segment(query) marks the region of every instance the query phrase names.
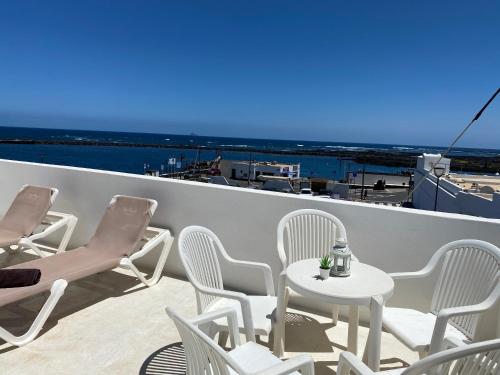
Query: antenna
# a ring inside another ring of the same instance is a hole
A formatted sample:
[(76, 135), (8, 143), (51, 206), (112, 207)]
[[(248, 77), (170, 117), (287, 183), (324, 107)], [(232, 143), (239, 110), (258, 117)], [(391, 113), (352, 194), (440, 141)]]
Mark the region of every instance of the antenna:
[[(481, 109), (468, 124), (459, 134), (441, 156), (435, 164), (437, 165), (451, 150), (455, 145), (475, 122), (480, 118), (482, 114), (485, 110), (500, 92), (500, 88), (497, 88), (496, 92), (495, 92)], [(412, 190), (410, 194), (409, 192), (408, 199), (418, 189), (425, 180), (431, 171), (429, 170), (422, 178), (416, 186)]]

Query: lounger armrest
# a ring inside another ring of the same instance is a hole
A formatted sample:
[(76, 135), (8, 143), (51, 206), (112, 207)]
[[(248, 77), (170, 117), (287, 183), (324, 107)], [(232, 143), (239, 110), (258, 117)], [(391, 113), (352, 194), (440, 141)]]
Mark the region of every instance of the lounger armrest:
[(245, 328), (247, 341), (255, 341), (255, 333), (253, 323), (253, 319), (251, 309), (250, 300), (247, 295), (243, 293), (225, 290), (210, 288), (204, 286), (196, 282), (191, 283), (202, 293), (222, 298), (236, 300), (240, 303), (244, 326)]
[(273, 366), (265, 370), (254, 373), (256, 375), (287, 375), (297, 371), (301, 371), (302, 375), (314, 375), (314, 361), (310, 356), (305, 354), (301, 354), (284, 361)]
[(51, 211), (47, 212), (47, 216), (53, 216), (59, 218), (57, 221), (49, 223), (45, 222), (47, 221), (41, 223), (44, 224), (49, 224), (46, 228), (40, 232), (32, 235), (27, 238), (32, 241), (38, 240), (44, 238), (50, 234), (54, 232), (60, 228), (66, 225), (70, 225), (74, 228), (75, 224), (76, 226), (77, 219), (74, 215), (70, 214), (63, 213)]
[(233, 349), (240, 344), (240, 338), (238, 326), (237, 313), (235, 309), (230, 307), (220, 309), (213, 311), (204, 313), (190, 320), (192, 323), (199, 326), (208, 323), (213, 322), (218, 319), (223, 318), (227, 318), (230, 337)]
[(171, 232), (167, 229), (158, 228), (152, 227), (148, 227), (147, 230), (148, 231), (158, 232), (153, 238), (149, 239), (143, 247), (139, 251), (135, 252), (129, 256), (129, 260), (133, 261), (146, 255), (162, 242), (166, 242), (172, 238)]
[(360, 358), (349, 352), (342, 352), (340, 355), (337, 371), (337, 374), (342, 375), (346, 375), (350, 373), (350, 371), (357, 375), (373, 375), (374, 373), (366, 364), (362, 362)]
[(268, 264), (248, 261), (236, 260), (230, 257), (225, 260), (233, 265), (240, 267), (254, 269), (261, 271), (263, 273), (267, 296), (275, 296), (274, 284), (273, 279), (271, 267)]

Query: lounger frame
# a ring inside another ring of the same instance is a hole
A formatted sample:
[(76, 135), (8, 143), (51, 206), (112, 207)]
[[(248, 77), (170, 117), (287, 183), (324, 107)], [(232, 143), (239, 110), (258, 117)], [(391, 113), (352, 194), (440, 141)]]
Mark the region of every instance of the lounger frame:
[[(32, 249), (38, 256), (43, 257), (48, 256), (47, 252), (43, 251), (41, 248), (57, 253), (65, 251), (70, 240), (78, 220), (74, 215), (52, 211), (49, 211), (40, 225), (46, 226), (39, 232), (37, 232), (27, 237), (22, 237), (18, 244), (20, 250)], [(38, 241), (42, 240), (65, 226), (66, 228), (57, 248), (43, 244), (39, 244)]]
[[(28, 236), (21, 238), (17, 244), (7, 246), (7, 249), (11, 251), (31, 249), (39, 256), (43, 257), (47, 256), (47, 253), (41, 250), (40, 247), (57, 253), (65, 251), (76, 225), (78, 220), (74, 215), (53, 211), (48, 211), (42, 222), (41, 222), (37, 231)], [(42, 240), (63, 227), (67, 227), (57, 248), (46, 245), (37, 243), (40, 240)], [(51, 206), (53, 205), (59, 193), (59, 190), (55, 188), (51, 188)], [(21, 191), (30, 185), (23, 185), (20, 190)]]
[[(174, 239), (170, 231), (166, 229), (148, 226), (142, 240), (143, 244), (139, 250), (127, 257), (123, 257), (120, 262), (119, 267), (132, 271), (137, 278), (148, 287), (155, 285), (159, 280)], [(27, 332), (19, 336), (14, 335), (0, 326), (0, 338), (9, 343), (18, 347), (26, 345), (35, 339), (50, 315), (63, 295), (68, 283), (65, 279), (58, 279), (53, 282), (50, 290), (50, 294)], [(145, 278), (134, 263), (135, 260), (143, 257), (161, 245), (161, 250), (158, 260), (152, 275), (150, 278)], [(157, 201), (151, 200), (152, 204), (150, 210), (152, 216), (157, 206)], [(117, 197), (116, 195), (111, 202)]]

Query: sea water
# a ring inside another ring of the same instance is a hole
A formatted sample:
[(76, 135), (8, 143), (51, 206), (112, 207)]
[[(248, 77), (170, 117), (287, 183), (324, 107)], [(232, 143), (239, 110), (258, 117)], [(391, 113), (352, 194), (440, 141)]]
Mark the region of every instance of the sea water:
[[(110, 142), (117, 146), (20, 144), (0, 144), (0, 158), (97, 169), (142, 174), (145, 166), (151, 169), (166, 169), (170, 158), (174, 158), (186, 165), (198, 158), (202, 160), (210, 160), (216, 158), (216, 151), (204, 148), (217, 148), (217, 152), (225, 159), (238, 160), (276, 161), (286, 163), (300, 163), (302, 177), (322, 177), (336, 179), (343, 178), (348, 171), (358, 172), (363, 166), (351, 161), (346, 161), (330, 156), (283, 155), (278, 152), (342, 150), (351, 151), (373, 151), (421, 153), (438, 153), (444, 151), (445, 147), (334, 142), (323, 142), (215, 137), (192, 135), (159, 134), (55, 129), (0, 127), (0, 140), (36, 140), (59, 141)], [(500, 155), (500, 150), (457, 148), (450, 155), (458, 155), (495, 156)], [(399, 173), (407, 168), (391, 167), (365, 164), (368, 172), (389, 173)], [(147, 145), (181, 145), (177, 148), (129, 147), (120, 146), (121, 143)], [(250, 153), (249, 149), (260, 149), (278, 153)], [(182, 145), (198, 148), (184, 148)]]

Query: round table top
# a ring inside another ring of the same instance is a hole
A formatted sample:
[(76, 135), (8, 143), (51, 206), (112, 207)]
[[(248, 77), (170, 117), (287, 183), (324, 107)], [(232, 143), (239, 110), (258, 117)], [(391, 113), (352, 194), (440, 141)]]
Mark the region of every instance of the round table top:
[(385, 272), (375, 267), (355, 261), (351, 261), (351, 275), (347, 277), (338, 277), (330, 276), (326, 281), (319, 278), (319, 259), (307, 259), (290, 264), (287, 269), (287, 284), (294, 290), (304, 296), (322, 299), (327, 302), (348, 305), (352, 304), (369, 305), (373, 296), (381, 296), (385, 302), (392, 296), (394, 287), (393, 279)]

